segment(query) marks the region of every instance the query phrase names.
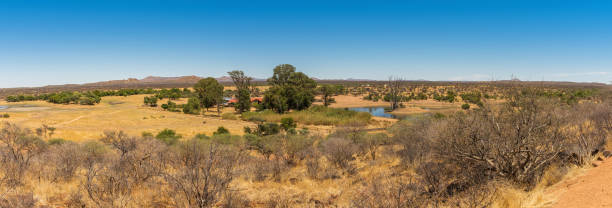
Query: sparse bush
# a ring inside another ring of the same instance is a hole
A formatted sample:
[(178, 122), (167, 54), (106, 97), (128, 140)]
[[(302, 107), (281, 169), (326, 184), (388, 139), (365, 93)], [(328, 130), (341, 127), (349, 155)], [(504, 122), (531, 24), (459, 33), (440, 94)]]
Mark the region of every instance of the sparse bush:
[(69, 181), (75, 176), (77, 169), (81, 167), (85, 156), (84, 152), (80, 145), (70, 142), (54, 143), (48, 142), (51, 144), (53, 144), (48, 151), (44, 153), (44, 165), (48, 172), (45, 176), (52, 182), (63, 181)]
[(309, 125), (337, 125), (348, 122), (359, 122), (367, 124), (371, 119), (371, 115), (366, 112), (357, 112), (344, 109), (329, 108), (322, 106), (313, 106), (305, 110), (297, 111), (293, 111), (286, 114), (279, 114), (269, 110), (265, 110), (260, 112), (246, 112), (242, 114), (242, 119), (244, 120), (256, 122), (261, 122), (265, 121), (278, 123), (284, 118), (290, 118), (299, 123)]
[(28, 129), (22, 128), (14, 124), (8, 123), (4, 123), (0, 132), (0, 164), (4, 167), (0, 169), (1, 184), (11, 187), (19, 186), (23, 184), (23, 178), (30, 167), (33, 158), (42, 153), (47, 148), (47, 144)]
[(470, 109), (470, 105), (467, 103), (465, 103), (461, 105), (461, 108), (464, 110), (466, 110)]
[(354, 160), (354, 156), (358, 151), (358, 146), (347, 139), (333, 137), (326, 140), (321, 143), (321, 150), (329, 161), (331, 162), (339, 168), (349, 171), (349, 173), (353, 171), (353, 166), (348, 162)]
[(199, 133), (194, 136), (195, 139), (206, 140), (210, 139), (210, 137), (209, 137), (203, 133)]
[(19, 193), (15, 194), (5, 195), (0, 198), (0, 207), (24, 208), (29, 208), (36, 207), (37, 203), (38, 203), (38, 199), (35, 198), (33, 193), (29, 192), (27, 193)]
[(231, 191), (228, 186), (236, 174), (235, 170), (237, 163), (240, 159), (241, 155), (239, 151), (233, 150), (228, 147), (212, 143), (205, 143), (200, 140), (189, 140), (178, 145), (176, 153), (171, 156), (170, 170), (165, 173), (164, 177), (171, 187), (177, 193), (176, 204), (180, 206), (197, 207), (210, 207), (220, 202), (223, 196)]
[(292, 117), (285, 117), (281, 119), (281, 128), (282, 126), (283, 130), (288, 131), (289, 129), (293, 129), (297, 127), (296, 123), (295, 122)]
[(228, 131), (225, 127), (221, 126), (219, 127), (218, 127), (217, 131), (212, 134), (215, 135), (228, 134), (230, 133), (229, 130)]
[(176, 144), (179, 139), (183, 137), (179, 134), (175, 134), (177, 133), (173, 130), (169, 129), (165, 129), (163, 130), (157, 134), (155, 138), (167, 144), (167, 145), (171, 145)]
[(145, 131), (141, 133), (141, 136), (144, 138), (154, 138), (154, 137), (153, 133)]
[(259, 124), (258, 123), (257, 128), (254, 133), (255, 133), (260, 136), (264, 136), (273, 135), (280, 133), (280, 127), (277, 123), (273, 123), (269, 122), (270, 123)]
[(61, 138), (53, 138), (55, 139), (51, 139), (46, 142), (50, 145), (61, 145), (67, 142), (67, 141)]
[(388, 176), (389, 175), (381, 175), (371, 179), (372, 181), (364, 185), (351, 199), (351, 207), (362, 208), (376, 208), (399, 207), (411, 208), (426, 207), (426, 199), (420, 195), (423, 191), (414, 178), (406, 178), (406, 179)]

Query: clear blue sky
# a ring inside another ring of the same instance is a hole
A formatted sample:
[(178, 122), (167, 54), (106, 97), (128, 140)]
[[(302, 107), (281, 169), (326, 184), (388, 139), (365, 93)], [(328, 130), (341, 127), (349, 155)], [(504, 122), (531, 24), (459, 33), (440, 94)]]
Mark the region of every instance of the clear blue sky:
[(254, 77), (265, 78), (271, 75), (272, 69), (276, 64), (289, 63), (295, 65), (299, 70), (318, 78), (352, 78), (385, 79), (391, 75), (412, 79), (443, 80), (476, 80), (509, 79), (512, 74), (523, 80), (560, 80), (609, 83), (612, 79), (612, 4), (607, 1), (502, 1), (498, 0), (480, 1), (311, 1), (201, 1), (107, 0), (43, 1), (0, 0), (0, 87), (37, 86), (52, 84), (79, 83), (134, 77), (195, 75), (222, 77), (227, 71), (239, 69)]

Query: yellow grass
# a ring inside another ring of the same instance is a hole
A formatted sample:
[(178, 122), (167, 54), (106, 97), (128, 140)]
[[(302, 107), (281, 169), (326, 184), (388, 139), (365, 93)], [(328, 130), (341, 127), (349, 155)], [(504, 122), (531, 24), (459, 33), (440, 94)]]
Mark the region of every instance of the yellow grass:
[[(233, 134), (242, 134), (244, 126), (253, 126), (253, 123), (237, 120), (226, 120), (216, 116), (216, 109), (210, 109), (206, 116), (188, 115), (181, 113), (163, 111), (160, 107), (152, 108), (142, 106), (144, 95), (136, 95), (125, 97), (104, 97), (99, 105), (91, 106), (53, 104), (40, 101), (9, 103), (0, 100), (0, 105), (32, 105), (37, 107), (8, 108), (0, 113), (10, 113), (10, 119), (2, 118), (0, 121), (9, 121), (33, 129), (37, 128), (44, 124), (57, 128), (53, 137), (76, 141), (99, 138), (105, 130), (121, 130), (131, 135), (139, 135), (144, 131), (156, 133), (166, 128), (175, 130), (185, 138), (189, 138), (199, 133), (211, 134), (220, 126), (224, 126)], [(222, 112), (233, 112), (234, 108), (225, 108)], [(183, 104), (185, 99), (176, 101)], [(163, 99), (159, 104), (167, 102)]]

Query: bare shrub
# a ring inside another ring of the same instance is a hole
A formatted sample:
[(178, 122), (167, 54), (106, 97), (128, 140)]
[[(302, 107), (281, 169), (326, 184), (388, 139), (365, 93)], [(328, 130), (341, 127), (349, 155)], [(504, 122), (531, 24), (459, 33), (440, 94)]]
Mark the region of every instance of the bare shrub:
[(0, 199), (0, 207), (24, 208), (32, 208), (36, 206), (39, 200), (34, 197), (33, 193), (29, 192), (30, 193), (22, 193), (12, 194), (6, 195), (1, 198)]
[(111, 146), (113, 151), (103, 151), (98, 145), (92, 144), (86, 150), (88, 156), (86, 156), (86, 176), (85, 181), (82, 186), (87, 193), (88, 198), (99, 207), (125, 207), (133, 204), (132, 192), (162, 173), (165, 168), (165, 158), (167, 146), (156, 140), (152, 139), (145, 139), (130, 137), (121, 132), (106, 132), (101, 141)]
[(479, 185), (471, 186), (466, 189), (456, 196), (451, 198), (448, 203), (450, 207), (465, 208), (480, 208), (491, 207), (497, 199), (497, 188), (491, 183)]
[(372, 181), (366, 184), (355, 194), (351, 200), (351, 207), (362, 208), (371, 208), (404, 207), (408, 208), (415, 207), (424, 207), (425, 203), (425, 199), (421, 195), (422, 190), (415, 179), (411, 177), (392, 177), (388, 175), (383, 175), (372, 178)]
[(85, 154), (80, 145), (75, 143), (69, 142), (65, 143), (51, 146), (48, 151), (44, 153), (43, 158), (45, 158), (38, 162), (43, 164), (42, 165), (46, 169), (44, 177), (53, 182), (57, 182), (68, 181), (74, 177), (76, 172), (82, 165)]
[(459, 167), (479, 167), (482, 172), (511, 180), (523, 184), (534, 185), (540, 175), (559, 155), (567, 145), (567, 137), (562, 131), (564, 119), (558, 115), (558, 107), (551, 100), (543, 99), (532, 96), (521, 95), (509, 98), (509, 102), (499, 110), (494, 110), (487, 108), (463, 115), (459, 114), (452, 117), (444, 127), (445, 131), (441, 132), (437, 141), (437, 155), (455, 163)]
[(382, 133), (379, 133), (375, 134), (366, 134), (357, 139), (357, 143), (363, 155), (368, 155), (372, 160), (376, 160), (376, 156), (379, 148), (380, 147), (388, 142), (388, 137), (386, 134)]
[(0, 170), (1, 177), (0, 182), (10, 188), (23, 184), (23, 177), (30, 166), (32, 159), (43, 152), (47, 147), (46, 143), (36, 136), (28, 129), (24, 129), (13, 124), (5, 122), (0, 131), (0, 163), (2, 167)]
[(611, 128), (612, 118), (612, 108), (604, 104), (585, 103), (568, 110), (569, 117), (567, 126), (564, 129), (569, 138), (570, 145), (566, 151), (566, 155), (574, 156), (569, 158), (574, 160), (579, 165), (588, 165), (595, 153), (604, 151), (608, 136)]
[(195, 139), (180, 144), (172, 157), (172, 161), (169, 168), (164, 175), (166, 180), (177, 194), (176, 200), (177, 206), (202, 207), (211, 207), (221, 200), (223, 196), (229, 192), (229, 183), (234, 179), (236, 163), (240, 160), (241, 153), (230, 147), (212, 143), (208, 143)]
[(393, 135), (393, 141), (402, 146), (402, 150), (398, 152), (406, 164), (417, 164), (425, 160), (431, 151), (431, 131), (442, 131), (443, 129), (438, 128), (437, 124), (428, 119), (419, 119), (411, 122), (407, 121), (400, 121), (391, 127), (390, 131)]
[(357, 145), (347, 139), (333, 137), (326, 140), (321, 143), (321, 150), (329, 161), (339, 168), (346, 170), (350, 173), (355, 168), (348, 162), (354, 160), (354, 156), (359, 150)]

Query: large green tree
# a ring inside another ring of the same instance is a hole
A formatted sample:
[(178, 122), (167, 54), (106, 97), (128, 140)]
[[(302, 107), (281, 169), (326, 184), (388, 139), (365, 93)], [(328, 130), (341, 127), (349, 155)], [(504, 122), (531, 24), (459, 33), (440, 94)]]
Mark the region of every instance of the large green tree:
[(238, 101), (235, 105), (235, 109), (240, 113), (250, 111), (251, 105), (251, 82), (252, 78), (245, 75), (243, 71), (236, 70), (234, 71), (228, 72), (229, 76), (231, 77), (234, 84), (237, 88), (237, 97)]
[(267, 81), (271, 86), (269, 90), (265, 93), (263, 102), (264, 108), (271, 109), (279, 113), (283, 113), (292, 109), (301, 110), (310, 107), (314, 99), (314, 90), (317, 84), (315, 81), (302, 72), (296, 72), (295, 67), (289, 64), (282, 64), (275, 67), (273, 76)]
[(199, 101), (199, 106), (207, 109), (216, 105), (218, 114), (220, 114), (220, 108), (222, 104), (223, 100), (223, 91), (224, 87), (215, 79), (211, 77), (199, 80), (194, 86), (194, 90)]

